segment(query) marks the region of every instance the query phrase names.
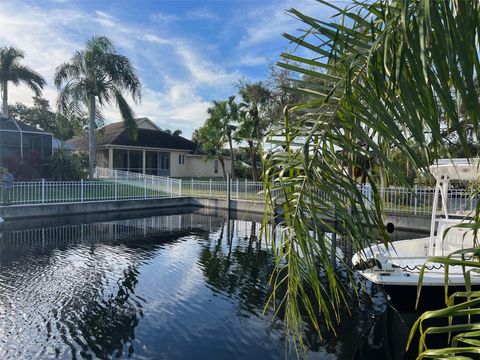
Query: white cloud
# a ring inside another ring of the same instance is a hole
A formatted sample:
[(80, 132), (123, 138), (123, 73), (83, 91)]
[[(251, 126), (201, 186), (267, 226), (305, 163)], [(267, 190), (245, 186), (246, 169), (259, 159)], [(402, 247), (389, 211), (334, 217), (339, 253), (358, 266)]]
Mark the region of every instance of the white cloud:
[(268, 60), (266, 57), (262, 56), (258, 56), (249, 54), (245, 54), (240, 60), (240, 65), (253, 66), (264, 65), (268, 65)]
[(182, 60), (183, 64), (189, 71), (195, 83), (199, 85), (220, 86), (229, 86), (234, 81), (240, 77), (240, 73), (237, 71), (231, 72), (227, 72), (220, 68), (215, 64), (202, 58), (199, 53), (194, 50), (191, 46), (184, 42), (176, 43), (176, 51)]
[(243, 49), (262, 44), (275, 39), (280, 39), (283, 33), (295, 33), (299, 27), (303, 27), (300, 21), (287, 12), (287, 9), (294, 8), (310, 16), (320, 18), (326, 19), (335, 13), (330, 7), (313, 0), (286, 0), (282, 2), (279, 1), (262, 7), (256, 7), (247, 13), (242, 15), (241, 23), (244, 23), (245, 35), (239, 43), (239, 48)]
[(150, 34), (146, 33), (148, 34), (143, 34), (139, 36), (139, 40), (140, 39), (153, 43), (158, 44), (171, 44), (171, 41), (163, 38), (155, 34)]
[(221, 19), (220, 18), (217, 14), (206, 8), (199, 8), (188, 11), (186, 15), (187, 19), (194, 20), (201, 20), (218, 21)]
[(147, 116), (162, 128), (181, 129), (184, 136), (190, 136), (194, 129), (201, 125), (206, 118), (207, 114), (206, 111), (210, 104), (197, 94), (194, 88), (189, 84), (184, 82), (168, 81), (168, 90), (164, 92), (155, 91), (149, 88), (145, 88), (142, 104), (134, 107), (138, 116)]
[(168, 24), (174, 22), (181, 20), (179, 19), (181, 18), (176, 15), (172, 14), (167, 14), (160, 12), (156, 12), (152, 14), (151, 15), (150, 17), (152, 21), (163, 24)]

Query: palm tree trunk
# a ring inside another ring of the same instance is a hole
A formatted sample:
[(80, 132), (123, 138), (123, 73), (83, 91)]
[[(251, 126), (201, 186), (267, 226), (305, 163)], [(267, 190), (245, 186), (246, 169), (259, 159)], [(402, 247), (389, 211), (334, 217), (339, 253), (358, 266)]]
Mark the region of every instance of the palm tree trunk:
[(6, 118), (8, 118), (8, 94), (7, 81), (6, 81), (2, 83), (2, 110), (1, 117)]
[(249, 140), (248, 143), (250, 151), (251, 161), (252, 176), (254, 181), (258, 181), (258, 171), (256, 163), (256, 153), (253, 141)]
[(90, 101), (89, 108), (89, 131), (88, 135), (89, 143), (89, 168), (88, 170), (89, 178), (91, 181), (94, 177), (95, 150), (95, 126), (96, 110), (95, 95), (90, 93), (89, 103)]
[(220, 163), (222, 168), (224, 180), (228, 179), (227, 178), (227, 176), (226, 172), (225, 165), (224, 161), (223, 156), (220, 155), (219, 158)]
[(230, 134), (228, 138), (229, 142), (230, 151), (231, 163), (231, 174), (230, 174), (232, 179), (236, 178), (235, 177), (235, 160), (233, 147), (231, 135)]

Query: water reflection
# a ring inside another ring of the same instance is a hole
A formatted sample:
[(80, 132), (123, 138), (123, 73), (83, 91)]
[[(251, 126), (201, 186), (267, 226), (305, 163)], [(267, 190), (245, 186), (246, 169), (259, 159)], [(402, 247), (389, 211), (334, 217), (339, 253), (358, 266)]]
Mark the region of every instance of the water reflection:
[[(268, 359), (295, 358), (293, 354), (285, 355), (285, 341), (279, 321), (271, 322), (271, 313), (263, 314), (263, 309), (269, 294), (268, 280), (274, 266), (274, 258), (260, 238), (260, 222), (248, 220), (241, 214), (234, 219), (226, 213), (213, 213), (198, 210), (173, 214), (141, 214), (103, 219), (96, 215), (90, 219), (65, 218), (63, 224), (48, 222), (8, 222), (0, 225), (0, 359), (89, 358), (190, 359), (204, 358), (227, 359)], [(320, 340), (311, 332), (307, 334), (307, 340), (313, 352), (309, 354), (312, 359), (351, 359), (357, 347), (366, 341), (377, 345), (382, 341), (369, 332), (376, 315), (385, 311), (383, 294), (372, 287), (359, 301), (353, 304), (354, 311), (340, 325), (337, 338), (332, 335)]]
[(0, 234), (0, 358), (98, 358), (123, 357), (148, 358), (188, 358), (205, 357), (228, 358), (249, 356), (250, 350), (254, 349), (253, 358), (277, 358), (285, 356), (280, 334), (271, 330), (269, 321), (260, 314), (268, 289), (266, 284), (271, 265), (266, 249), (262, 248), (256, 236), (259, 229), (258, 223), (226, 219), (221, 216), (212, 216), (197, 212), (100, 222), (21, 229), (9, 224)]
[[(248, 223), (227, 219), (226, 224), (222, 225), (218, 238), (212, 239), (202, 248), (199, 258), (199, 262), (204, 270), (206, 282), (211, 290), (216, 293), (220, 292), (229, 297), (235, 297), (238, 301), (240, 310), (252, 314), (259, 315), (258, 311), (262, 311), (268, 297), (269, 291), (268, 281), (274, 267), (274, 262), (272, 257), (266, 249), (261, 247), (261, 242), (257, 236), (260, 230), (260, 224), (254, 222)], [(234, 244), (233, 238), (238, 239)], [(244, 225), (244, 229), (237, 228)]]

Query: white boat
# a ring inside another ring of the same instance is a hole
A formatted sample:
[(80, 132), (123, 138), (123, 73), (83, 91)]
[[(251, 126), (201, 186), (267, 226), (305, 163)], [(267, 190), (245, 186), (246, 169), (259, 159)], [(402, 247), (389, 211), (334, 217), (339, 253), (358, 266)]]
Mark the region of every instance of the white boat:
[[(435, 178), (436, 182), (431, 221), (430, 236), (426, 237), (393, 242), (388, 244), (375, 244), (355, 254), (352, 259), (353, 264), (362, 276), (374, 283), (384, 286), (390, 295), (404, 297), (409, 293), (416, 292), (421, 268), (426, 265), (424, 276), (422, 281), (423, 287), (435, 288), (444, 292), (445, 278), (445, 268), (440, 263), (428, 262), (430, 258), (436, 256), (446, 257), (458, 250), (472, 248), (476, 242), (472, 229), (456, 227), (456, 225), (469, 222), (471, 218), (467, 212), (452, 214), (448, 207), (448, 188), (451, 180), (474, 181), (479, 179), (480, 173), (480, 160), (454, 159), (442, 159), (430, 167), (430, 171)], [(472, 285), (480, 285), (480, 272), (475, 269), (458, 266), (450, 266), (448, 270), (448, 283), (454, 290), (465, 286), (465, 271), (471, 270), (470, 275)], [(452, 257), (460, 259), (460, 254)]]

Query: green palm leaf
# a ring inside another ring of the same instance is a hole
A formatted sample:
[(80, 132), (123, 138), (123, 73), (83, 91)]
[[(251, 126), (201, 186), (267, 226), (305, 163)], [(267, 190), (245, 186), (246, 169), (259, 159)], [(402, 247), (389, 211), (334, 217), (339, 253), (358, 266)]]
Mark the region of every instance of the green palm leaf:
[[(282, 54), (283, 59), (278, 65), (299, 74), (300, 80), (292, 82), (292, 87), (304, 96), (305, 101), (287, 109), (285, 119), (272, 130), (268, 140), (273, 150), (263, 152), (264, 176), (269, 208), (282, 208), (284, 236), (274, 242), (278, 270), (271, 279), (274, 289), (286, 288), (282, 301), (272, 304), (282, 308), (288, 332), (302, 345), (303, 317), (305, 315), (318, 331), (318, 316), (323, 316), (327, 326), (334, 332), (341, 308), (348, 306), (346, 288), (339, 276), (339, 269), (352, 276), (347, 257), (337, 252), (329, 236), (322, 229), (328, 229), (346, 241), (348, 253), (359, 251), (371, 245), (378, 237), (388, 242), (382, 216), (382, 194), (374, 184), (379, 180), (385, 185), (387, 176), (396, 178), (397, 184), (410, 186), (406, 175), (391, 157), (393, 151), (401, 153), (416, 171), (427, 172), (427, 166), (442, 154), (450, 153), (442, 131), (447, 126), (458, 131), (461, 145), (467, 145), (463, 124), (468, 122), (476, 136), (480, 135), (479, 120), (480, 115), (478, 86), (479, 57), (477, 36), (480, 32), (480, 5), (477, 1), (453, 0), (442, 2), (430, 0), (416, 1), (359, 1), (343, 9), (327, 1), (319, 1), (339, 13), (332, 22), (321, 21), (293, 9), (288, 12), (305, 26), (300, 35), (284, 35), (304, 55)], [(373, 201), (359, 191), (358, 186), (363, 180), (373, 185)], [(336, 218), (339, 226), (333, 227), (322, 213)], [(463, 116), (458, 110), (458, 103), (466, 109)], [(280, 188), (282, 196), (270, 196)], [(370, 166), (365, 166), (365, 159), (369, 159)]]

